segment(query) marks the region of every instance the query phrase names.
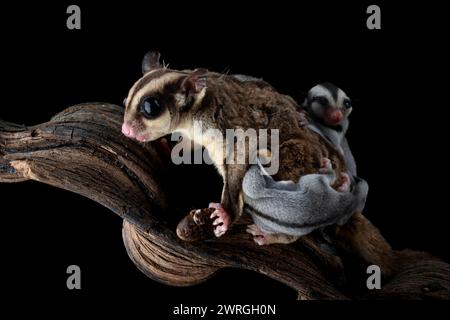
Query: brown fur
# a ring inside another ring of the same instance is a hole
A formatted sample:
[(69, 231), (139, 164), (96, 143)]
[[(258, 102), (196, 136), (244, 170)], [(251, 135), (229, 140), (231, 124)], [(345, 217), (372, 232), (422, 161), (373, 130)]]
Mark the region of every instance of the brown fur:
[[(279, 129), (280, 135), (280, 168), (274, 179), (298, 181), (301, 175), (318, 172), (321, 158), (326, 157), (330, 159), (338, 174), (346, 169), (342, 157), (317, 134), (304, 127), (299, 127), (296, 113), (299, 107), (291, 97), (278, 93), (268, 84), (262, 81), (240, 81), (231, 76), (205, 71), (206, 81), (206, 90), (194, 94), (194, 104), (187, 110), (181, 107), (180, 102), (172, 97), (178, 92), (188, 97), (183, 83), (196, 80), (189, 79), (193, 73), (186, 71), (181, 72), (167, 69), (157, 69), (158, 77), (170, 73), (178, 74), (177, 80), (152, 89), (148, 94), (158, 94), (164, 97), (166, 107), (170, 114), (170, 125), (166, 134), (179, 130), (183, 131), (189, 135), (194, 120), (201, 120), (208, 129), (219, 129), (224, 136), (226, 129), (248, 128)], [(379, 232), (359, 212), (344, 227), (334, 227), (331, 237), (335, 243), (347, 249), (354, 250), (367, 262), (377, 264), (389, 271), (393, 269), (393, 252)], [(224, 185), (221, 204), (233, 217), (235, 221), (242, 215), (243, 203), (241, 187), (243, 178), (248, 168), (248, 164), (221, 164), (221, 159), (216, 158), (215, 163), (224, 179)], [(133, 101), (128, 101), (125, 119), (132, 118), (140, 123), (136, 125), (153, 131), (159, 125), (158, 120), (146, 120), (138, 115)], [(213, 155), (218, 153), (213, 140), (203, 144), (208, 151)], [(136, 89), (131, 89), (129, 97), (136, 95)], [(141, 88), (146, 86), (138, 82), (135, 87)], [(292, 238), (285, 242), (292, 242)]]
[[(326, 157), (330, 158), (337, 171), (345, 170), (345, 165), (339, 153), (322, 141), (320, 136), (303, 127), (298, 126), (296, 113), (298, 105), (291, 97), (278, 93), (269, 85), (254, 81), (241, 82), (230, 76), (213, 73), (208, 73), (207, 93), (198, 108), (185, 115), (194, 119), (201, 120), (210, 128), (218, 129), (225, 134), (225, 129), (240, 128), (244, 130), (251, 128), (258, 129), (262, 128), (273, 129), (279, 129), (280, 135), (280, 168), (274, 179), (281, 180), (290, 180), (297, 181), (302, 175), (319, 172), (321, 158)], [(225, 183), (229, 192), (230, 199), (223, 199), (223, 204), (225, 208), (235, 214), (236, 218), (243, 212), (238, 199), (243, 178), (249, 165), (225, 165)]]

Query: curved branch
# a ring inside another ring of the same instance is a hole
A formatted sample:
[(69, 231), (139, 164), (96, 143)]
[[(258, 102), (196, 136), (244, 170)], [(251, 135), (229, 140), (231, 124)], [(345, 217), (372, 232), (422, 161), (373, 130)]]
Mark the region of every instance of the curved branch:
[[(303, 299), (345, 299), (360, 296), (349, 287), (351, 275), (346, 274), (342, 257), (325, 247), (312, 236), (303, 238), (290, 245), (257, 246), (245, 231), (245, 219), (235, 226), (226, 237), (202, 242), (184, 242), (177, 237), (174, 227), (168, 221), (174, 209), (169, 203), (168, 185), (175, 182), (168, 179), (169, 167), (163, 156), (158, 142), (143, 144), (125, 139), (120, 131), (124, 108), (108, 104), (93, 103), (74, 106), (52, 118), (49, 122), (31, 127), (18, 126), (0, 120), (0, 182), (18, 182), (31, 179), (77, 193), (103, 205), (124, 219), (123, 236), (126, 248), (130, 257), (140, 270), (153, 279), (172, 285), (181, 286), (191, 285), (209, 279), (219, 268), (230, 267), (252, 270), (269, 276), (295, 289)], [(393, 297), (434, 298), (450, 298), (450, 270), (449, 265), (431, 257), (421, 258), (410, 258), (414, 263), (392, 280), (382, 291), (367, 295), (367, 298)], [(419, 282), (410, 278), (415, 273)]]
[(120, 216), (135, 223), (145, 230), (160, 224), (160, 219), (156, 219), (155, 214), (163, 211), (166, 205), (161, 182), (164, 166), (153, 146), (143, 146), (128, 140), (121, 136), (120, 127), (122, 116), (122, 108), (105, 104), (84, 104), (69, 108), (46, 123), (31, 127), (23, 127), (0, 121), (0, 182), (17, 182), (31, 179), (80, 194), (102, 204)]

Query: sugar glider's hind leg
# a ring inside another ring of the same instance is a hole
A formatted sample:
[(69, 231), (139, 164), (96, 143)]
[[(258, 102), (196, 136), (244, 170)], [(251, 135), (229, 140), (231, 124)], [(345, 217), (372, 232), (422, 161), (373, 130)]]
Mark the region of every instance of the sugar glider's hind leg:
[(283, 234), (268, 234), (264, 232), (254, 224), (248, 226), (246, 231), (253, 236), (253, 240), (259, 245), (266, 245), (279, 243), (280, 244), (287, 244), (291, 243), (295, 241), (299, 238), (298, 236), (294, 236)]

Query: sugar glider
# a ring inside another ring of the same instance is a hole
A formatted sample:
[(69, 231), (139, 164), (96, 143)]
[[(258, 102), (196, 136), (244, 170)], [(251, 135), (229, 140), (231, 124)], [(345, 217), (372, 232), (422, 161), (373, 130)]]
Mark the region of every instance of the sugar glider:
[[(224, 136), (229, 129), (277, 130), (280, 134), (278, 145), (280, 164), (274, 179), (298, 181), (300, 176), (318, 172), (321, 166), (321, 158), (329, 158), (338, 173), (346, 170), (342, 157), (336, 150), (325, 143), (322, 138), (308, 129), (300, 127), (296, 119), (298, 103), (289, 96), (281, 94), (267, 83), (256, 79), (246, 81), (229, 75), (212, 72), (205, 69), (185, 70), (179, 71), (162, 66), (159, 62), (159, 53), (151, 52), (145, 56), (142, 65), (143, 75), (131, 88), (125, 101), (125, 111), (122, 132), (128, 137), (144, 142), (156, 140), (176, 132), (205, 147), (212, 161), (223, 178), (224, 184), (220, 203), (213, 203), (209, 205), (216, 209), (212, 214), (215, 226), (214, 232), (216, 236), (222, 236), (241, 215), (243, 211), (242, 181), (250, 165), (248, 161), (229, 163), (227, 156), (229, 154), (228, 145), (221, 144), (219, 140), (209, 138), (205, 135), (197, 135), (196, 123), (201, 122), (200, 131), (214, 130)], [(234, 155), (237, 160), (243, 153), (246, 159), (250, 157), (248, 140), (243, 148), (234, 147)]]
[(351, 176), (356, 176), (356, 166), (354, 158), (349, 147), (345, 136), (349, 126), (349, 117), (353, 109), (351, 101), (344, 91), (331, 83), (323, 83), (315, 86), (309, 90), (302, 106), (305, 110), (300, 113), (300, 124), (305, 125), (322, 136), (335, 148), (344, 156), (348, 170)]

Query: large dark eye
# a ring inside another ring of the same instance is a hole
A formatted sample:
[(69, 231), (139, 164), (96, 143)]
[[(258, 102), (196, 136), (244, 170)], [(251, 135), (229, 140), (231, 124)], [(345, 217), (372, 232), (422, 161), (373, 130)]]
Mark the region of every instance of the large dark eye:
[(143, 115), (145, 118), (150, 119), (155, 117), (159, 115), (161, 108), (160, 104), (157, 98), (152, 97), (148, 97), (142, 102), (140, 107), (140, 111)]
[(352, 108), (352, 105), (350, 100), (345, 100), (343, 104), (344, 104), (345, 108), (348, 109)]
[(323, 96), (316, 96), (311, 99), (311, 102), (316, 102), (323, 106), (325, 106), (329, 104), (327, 98)]

